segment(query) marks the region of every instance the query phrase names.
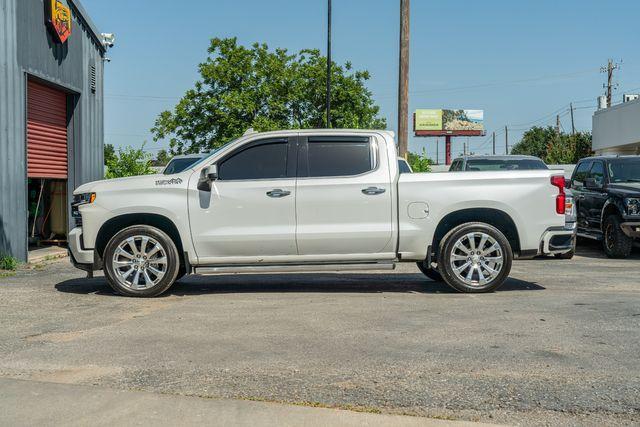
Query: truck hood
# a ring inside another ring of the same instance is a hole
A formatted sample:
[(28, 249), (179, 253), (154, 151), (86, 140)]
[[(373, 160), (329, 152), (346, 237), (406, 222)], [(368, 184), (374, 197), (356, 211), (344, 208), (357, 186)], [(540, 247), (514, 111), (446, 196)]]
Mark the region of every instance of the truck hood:
[(170, 176), (159, 174), (154, 174), (152, 175), (144, 175), (95, 181), (84, 184), (78, 187), (74, 190), (74, 194), (88, 193), (102, 191), (111, 191), (121, 189), (143, 188), (144, 187), (151, 188), (156, 186), (158, 181), (169, 180), (172, 178), (178, 178), (178, 176)]
[(610, 191), (625, 197), (640, 197), (640, 183), (630, 182), (624, 182), (626, 183), (609, 184), (606, 188)]

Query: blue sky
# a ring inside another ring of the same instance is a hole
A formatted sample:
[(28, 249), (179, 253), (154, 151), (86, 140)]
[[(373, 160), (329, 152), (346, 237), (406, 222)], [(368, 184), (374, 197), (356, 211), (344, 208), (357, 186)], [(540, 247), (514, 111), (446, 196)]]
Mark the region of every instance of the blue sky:
[[(621, 70), (615, 74), (621, 88), (614, 93), (614, 101), (620, 100), (624, 91), (640, 91), (640, 31), (637, 26), (640, 4), (638, 0), (610, 1), (595, 0), (477, 1), (412, 0), (411, 16), (410, 111), (420, 108), (451, 108), (484, 109), (488, 138), (468, 138), (472, 152), (491, 151), (490, 131), (498, 131), (498, 153), (504, 152), (504, 126), (508, 124), (510, 145), (518, 141), (524, 129), (531, 125), (555, 124), (555, 114), (560, 113), (563, 129), (570, 130), (568, 103), (574, 101), (576, 126), (580, 130), (590, 130), (592, 113), (606, 77), (598, 71), (608, 58), (623, 61)], [(116, 33), (116, 47), (108, 53), (113, 62), (105, 64), (105, 124), (106, 142), (119, 146), (140, 146), (145, 139), (150, 152), (165, 147), (164, 143), (153, 142), (149, 130), (159, 112), (173, 107), (179, 98), (198, 79), (197, 66), (205, 57), (209, 38), (237, 36), (241, 43), (266, 42), (271, 48), (280, 47), (295, 51), (305, 48), (320, 48), (324, 53), (326, 44), (326, 0), (81, 0), (100, 31)], [(399, 11), (399, 0), (333, 0), (333, 59), (338, 62), (352, 61), (355, 68), (370, 70), (372, 77), (368, 85), (391, 130), (397, 127), (397, 70)], [(419, 151), (425, 148), (430, 156), (435, 157), (436, 139), (411, 137), (410, 150)], [(454, 140), (454, 154), (461, 152), (465, 137)], [(444, 141), (440, 140), (440, 158), (442, 162)]]

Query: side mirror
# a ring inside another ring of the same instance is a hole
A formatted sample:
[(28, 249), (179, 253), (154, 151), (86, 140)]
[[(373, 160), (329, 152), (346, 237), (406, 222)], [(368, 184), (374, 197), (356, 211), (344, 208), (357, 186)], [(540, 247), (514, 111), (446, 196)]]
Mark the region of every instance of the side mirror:
[(208, 180), (213, 181), (217, 180), (218, 176), (217, 166), (218, 165), (214, 164), (204, 169), (204, 174), (207, 178)]
[(211, 191), (211, 182), (217, 180), (218, 176), (217, 169), (217, 165), (214, 164), (207, 167), (202, 170), (200, 179), (197, 186), (198, 190), (203, 191), (207, 191), (207, 192)]
[(565, 182), (565, 187), (566, 189), (570, 189), (572, 185), (572, 181), (569, 179), (568, 178)]

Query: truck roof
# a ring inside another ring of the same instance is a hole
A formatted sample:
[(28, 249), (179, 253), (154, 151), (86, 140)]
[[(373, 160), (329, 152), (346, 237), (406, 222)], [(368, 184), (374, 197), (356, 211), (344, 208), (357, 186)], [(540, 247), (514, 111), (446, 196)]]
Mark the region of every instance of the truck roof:
[(458, 156), (455, 160), (461, 159), (465, 160), (478, 159), (484, 159), (507, 160), (538, 160), (543, 161), (539, 157), (528, 155), (468, 155), (464, 156)]

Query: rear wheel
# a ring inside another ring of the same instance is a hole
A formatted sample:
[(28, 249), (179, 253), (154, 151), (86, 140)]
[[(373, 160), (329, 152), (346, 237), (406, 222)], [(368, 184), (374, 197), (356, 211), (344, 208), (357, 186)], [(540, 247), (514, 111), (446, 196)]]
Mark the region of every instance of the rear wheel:
[(443, 281), (442, 275), (435, 269), (432, 266), (430, 269), (425, 261), (421, 261), (416, 263), (419, 270), (425, 275), (429, 278), (434, 281), (439, 282)]
[(633, 239), (622, 232), (620, 217), (614, 214), (607, 217), (604, 223), (604, 233), (603, 244), (606, 255), (610, 258), (627, 258), (631, 253), (633, 246)]
[(114, 235), (105, 248), (104, 258), (104, 271), (110, 285), (116, 292), (127, 296), (144, 297), (152, 297), (160, 295), (170, 287), (176, 279), (180, 265), (177, 248), (171, 238), (165, 233), (157, 228), (145, 225), (140, 225), (127, 228)]
[(503, 284), (510, 272), (513, 257), (511, 247), (507, 239), (496, 227), (483, 223), (466, 223), (454, 228), (441, 240), (438, 261), (439, 270), (445, 282), (458, 291), (468, 293), (492, 292)]

